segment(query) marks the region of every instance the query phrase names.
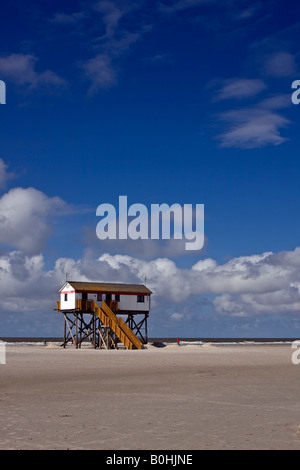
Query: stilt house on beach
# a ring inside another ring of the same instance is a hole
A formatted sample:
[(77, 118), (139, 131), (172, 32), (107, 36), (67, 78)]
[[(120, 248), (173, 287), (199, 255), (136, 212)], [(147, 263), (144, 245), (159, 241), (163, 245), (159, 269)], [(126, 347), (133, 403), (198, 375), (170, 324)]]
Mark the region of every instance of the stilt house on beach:
[(152, 293), (145, 285), (71, 281), (67, 280), (59, 291), (61, 295), (55, 310), (64, 314), (64, 347), (70, 342), (79, 348), (84, 341), (89, 340), (95, 348), (103, 348), (108, 349), (117, 348), (121, 342), (127, 349), (140, 349), (148, 342), (147, 321), (150, 311), (150, 297)]

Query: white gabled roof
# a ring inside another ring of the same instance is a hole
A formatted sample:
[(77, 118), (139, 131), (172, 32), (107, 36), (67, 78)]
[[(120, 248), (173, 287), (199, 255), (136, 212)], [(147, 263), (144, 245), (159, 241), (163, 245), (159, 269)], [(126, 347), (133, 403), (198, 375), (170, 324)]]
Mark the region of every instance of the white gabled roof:
[(113, 293), (122, 294), (120, 293), (135, 294), (145, 294), (149, 295), (153, 293), (144, 285), (140, 284), (112, 283), (94, 282), (67, 281), (66, 281), (59, 291), (60, 292), (66, 289), (74, 290), (78, 292)]

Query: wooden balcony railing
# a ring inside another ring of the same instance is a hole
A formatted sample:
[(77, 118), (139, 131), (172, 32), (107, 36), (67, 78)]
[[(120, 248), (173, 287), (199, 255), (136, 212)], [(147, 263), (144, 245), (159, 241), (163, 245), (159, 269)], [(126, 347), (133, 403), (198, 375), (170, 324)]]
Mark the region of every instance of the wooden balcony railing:
[[(76, 311), (81, 311), (85, 313), (89, 313), (92, 312), (92, 305), (93, 301), (92, 300), (88, 300), (76, 299), (75, 308)], [(118, 303), (120, 302), (113, 300), (115, 301), (107, 301), (106, 303), (113, 312), (117, 312), (118, 310)], [(53, 310), (61, 311), (61, 302), (57, 300), (57, 308)]]

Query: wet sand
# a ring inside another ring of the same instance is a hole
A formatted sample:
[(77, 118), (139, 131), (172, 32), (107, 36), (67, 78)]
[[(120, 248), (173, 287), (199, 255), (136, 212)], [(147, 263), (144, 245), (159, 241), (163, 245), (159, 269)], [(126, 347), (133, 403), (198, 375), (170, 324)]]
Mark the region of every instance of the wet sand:
[(163, 348), (150, 347), (141, 351), (115, 350), (111, 351), (97, 350), (86, 347), (77, 350), (70, 346), (64, 349), (56, 345), (8, 345), (6, 347), (6, 365), (0, 365), (0, 449), (63, 449), (154, 450), (239, 449), (300, 449), (300, 398), (299, 387), (300, 365), (291, 364), (292, 350), (290, 345), (198, 345), (169, 345)]

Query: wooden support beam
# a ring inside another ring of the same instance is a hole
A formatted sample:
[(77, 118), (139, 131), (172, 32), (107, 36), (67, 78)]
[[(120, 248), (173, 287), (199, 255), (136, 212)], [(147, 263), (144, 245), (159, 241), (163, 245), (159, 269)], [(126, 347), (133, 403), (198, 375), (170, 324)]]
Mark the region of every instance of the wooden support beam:
[[(138, 323), (135, 319), (137, 316), (137, 314), (128, 314), (128, 316), (126, 322), (131, 330), (135, 333), (135, 335), (140, 337), (141, 341), (145, 344), (149, 341), (148, 340), (147, 319), (149, 315), (148, 311), (147, 313), (138, 315), (142, 315), (143, 317)], [(141, 331), (144, 330), (143, 332)]]
[(64, 315), (64, 348), (71, 340), (76, 348), (81, 348), (82, 344), (87, 341), (91, 342), (94, 348), (102, 348), (109, 349), (118, 348), (118, 343), (122, 342), (127, 349), (142, 349), (142, 343), (147, 343), (147, 322), (148, 312), (143, 315), (140, 321), (136, 320), (136, 314), (132, 314), (128, 313), (127, 321), (125, 323), (122, 318), (114, 313), (105, 302), (102, 302), (101, 308), (93, 301), (89, 301), (88, 305), (89, 311), (83, 310), (83, 305), (79, 299), (76, 304), (76, 310), (62, 312)]

